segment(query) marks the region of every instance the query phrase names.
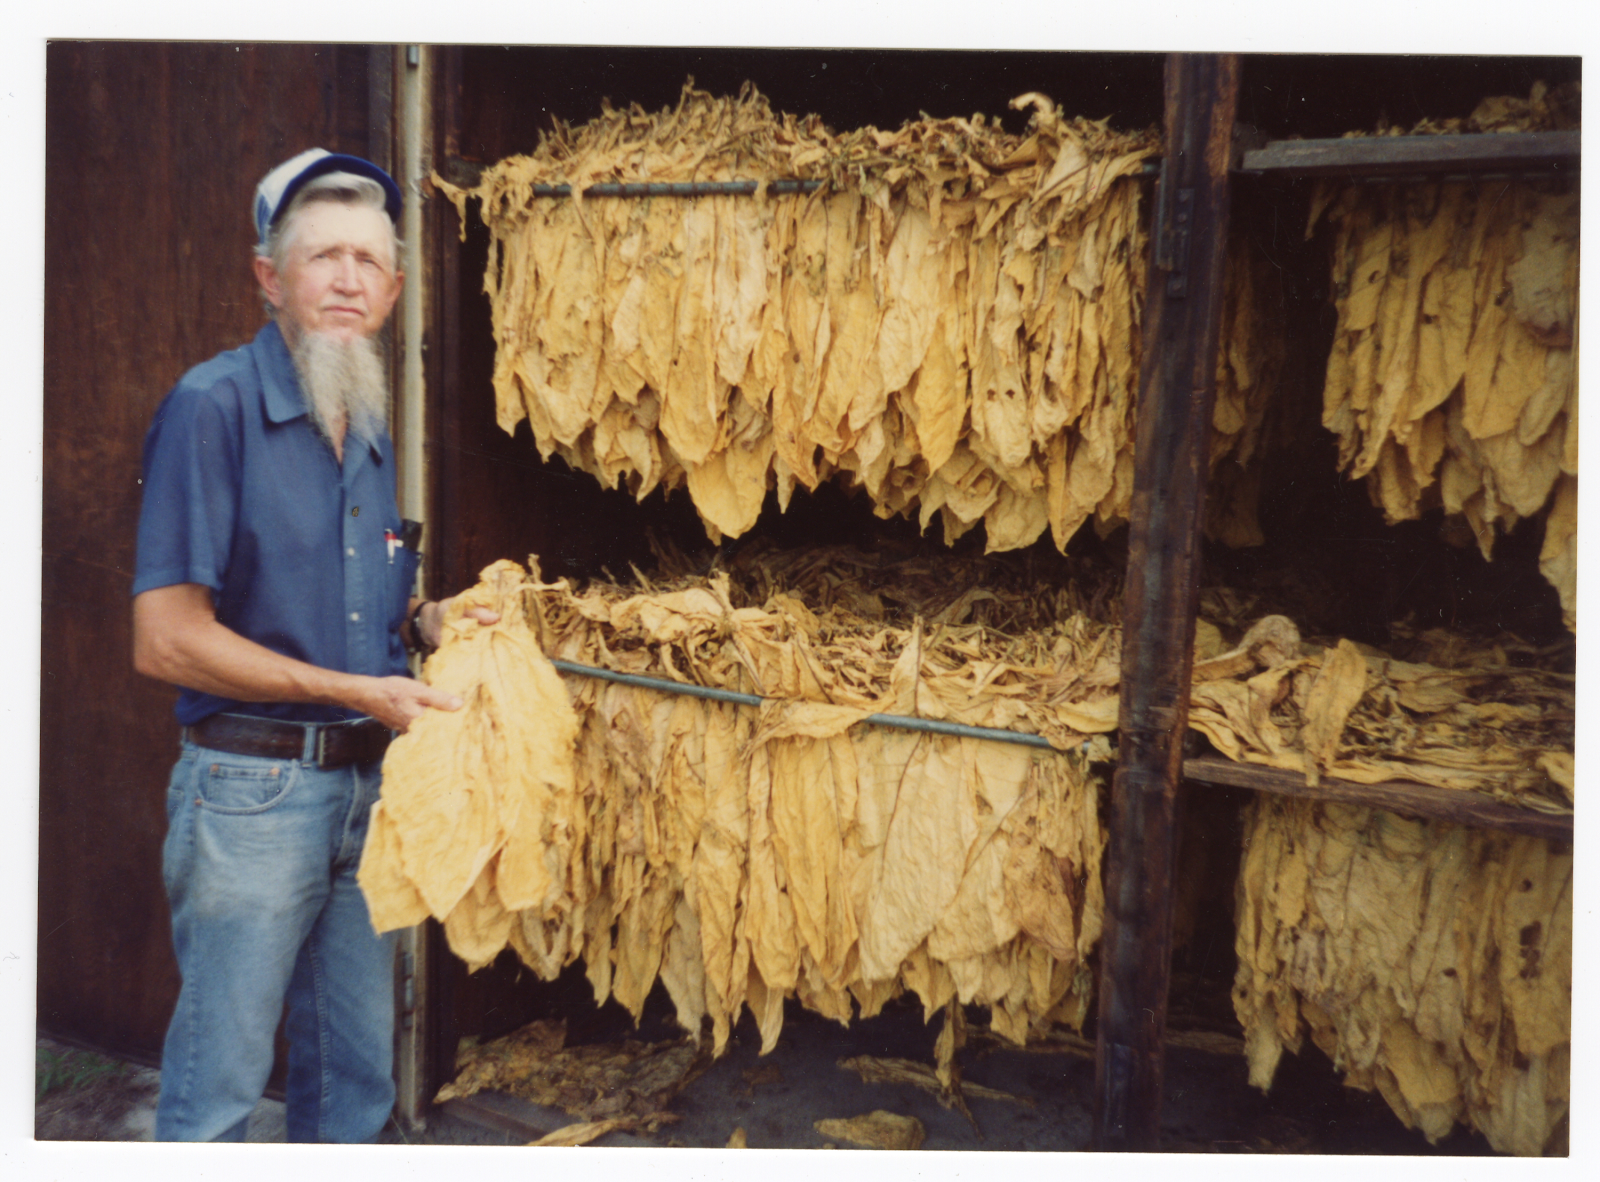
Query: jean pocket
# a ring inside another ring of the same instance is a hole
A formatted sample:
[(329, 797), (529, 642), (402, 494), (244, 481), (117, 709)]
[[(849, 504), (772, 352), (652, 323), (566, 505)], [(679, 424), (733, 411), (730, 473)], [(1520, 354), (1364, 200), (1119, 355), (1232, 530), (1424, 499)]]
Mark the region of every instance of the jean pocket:
[(209, 811), (227, 814), (248, 814), (264, 812), (279, 804), (289, 795), (296, 777), (297, 765), (263, 762), (250, 764), (233, 764), (222, 762), (212, 762), (201, 767), (198, 779), (196, 804)]
[(186, 747), (175, 764), (169, 779), (166, 795), (166, 815), (169, 828), (173, 825), (185, 800), (194, 794), (192, 789), (196, 759), (193, 747)]

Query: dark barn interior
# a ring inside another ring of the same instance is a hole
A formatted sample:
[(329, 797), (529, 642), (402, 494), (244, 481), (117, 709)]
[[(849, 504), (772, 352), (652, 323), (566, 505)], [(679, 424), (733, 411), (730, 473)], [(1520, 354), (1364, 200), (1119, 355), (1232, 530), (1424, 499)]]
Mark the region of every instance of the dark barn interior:
[[(1539, 527), (1529, 520), (1500, 543), (1493, 563), (1442, 539), (1442, 512), (1390, 527), (1362, 485), (1338, 474), (1336, 442), (1320, 425), (1322, 369), (1333, 330), (1324, 234), (1305, 237), (1310, 181), (1245, 178), (1234, 184), (1234, 219), (1276, 267), (1285, 314), (1294, 331), (1288, 371), (1276, 397), (1281, 447), (1268, 455), (1261, 500), (1265, 547), (1237, 550), (1208, 543), (1200, 580), (1259, 591), (1314, 632), (1382, 642), (1392, 621), (1514, 634), (1547, 645), (1565, 636), (1555, 591), (1538, 573)], [(1045, 92), (1063, 108), (1129, 128), (1160, 123), (1162, 55), (764, 50), (635, 50), (467, 47), (450, 61), (441, 134), (453, 161), (480, 166), (535, 147), (553, 117), (575, 125), (597, 114), (603, 102), (653, 109), (673, 106), (686, 79), (713, 93), (733, 93), (749, 81), (780, 111), (815, 112), (835, 128), (895, 125), (918, 116), (981, 112), (1023, 129), (1008, 100), (1031, 89)], [(464, 585), (494, 559), (537, 554), (544, 577), (601, 578), (652, 565), (652, 537), (712, 560), (713, 550), (684, 492), (634, 499), (556, 461), (541, 463), (525, 421), (510, 438), (495, 425), (489, 391), (494, 348), (480, 284), (489, 236), (475, 216), (456, 255), (456, 214), (446, 208), (443, 269), (456, 283), (457, 364), (443, 363), (437, 520), (468, 525), (440, 532), (435, 577), (440, 588)], [(1576, 79), (1576, 59), (1245, 56), (1238, 117), (1270, 136), (1332, 137), (1353, 129), (1467, 113), (1487, 94), (1526, 94), (1534, 83)], [(1193, 1005), (1214, 1023), (1229, 1024), (1227, 994), (1233, 971), (1231, 892), (1237, 865), (1237, 820), (1248, 792), (1213, 787), (1186, 800), (1175, 974), (1193, 987)], [(540, 984), (507, 952), (495, 966), (469, 977), (445, 954), (434, 959), (445, 1004), (433, 1053), (444, 1062), (460, 1034), (500, 1035), (551, 1009), (592, 1014), (593, 1030), (616, 1033), (631, 1024), (613, 1002), (599, 1015), (576, 968), (554, 986)], [(935, 532), (920, 538), (914, 521), (877, 519), (865, 498), (828, 483), (779, 514), (773, 493), (751, 538), (793, 548), (834, 543), (937, 554), (945, 548)], [(1066, 578), (1079, 563), (1126, 565), (1126, 529), (1102, 538), (1086, 527), (1061, 555), (1047, 538), (1008, 556), (1041, 582)], [(960, 553), (983, 553), (981, 526), (957, 543)]]

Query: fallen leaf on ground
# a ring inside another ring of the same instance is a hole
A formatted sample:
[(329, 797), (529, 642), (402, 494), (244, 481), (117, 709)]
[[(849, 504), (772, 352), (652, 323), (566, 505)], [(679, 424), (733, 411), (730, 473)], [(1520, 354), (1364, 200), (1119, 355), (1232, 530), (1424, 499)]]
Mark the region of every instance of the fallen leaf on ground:
[(925, 1140), (925, 1128), (917, 1118), (895, 1114), (879, 1109), (871, 1113), (853, 1118), (824, 1119), (816, 1121), (814, 1126), (819, 1133), (868, 1148), (903, 1150), (919, 1149)]
[(576, 1123), (562, 1127), (531, 1143), (529, 1147), (572, 1147), (586, 1145), (613, 1131), (646, 1128), (652, 1131), (661, 1125), (679, 1119), (674, 1113), (658, 1112), (645, 1116), (628, 1116)]
[[(944, 1098), (945, 1089), (932, 1065), (897, 1057), (858, 1056), (839, 1060), (839, 1066), (857, 1073), (865, 1083), (909, 1084), (932, 1094), (948, 1107), (953, 1104)], [(1032, 1098), (1020, 1096), (962, 1079), (957, 1090), (966, 1096), (976, 1099), (1004, 1100), (1032, 1107), (1036, 1104)]]

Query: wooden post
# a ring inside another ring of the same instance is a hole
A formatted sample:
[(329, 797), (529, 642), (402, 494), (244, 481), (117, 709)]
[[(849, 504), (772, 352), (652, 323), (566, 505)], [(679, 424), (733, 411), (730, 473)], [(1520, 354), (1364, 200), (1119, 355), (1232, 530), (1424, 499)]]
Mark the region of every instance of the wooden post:
[(1099, 1149), (1149, 1151), (1159, 1148), (1165, 1022), (1170, 963), (1171, 901), (1177, 795), (1189, 698), (1203, 501), (1213, 403), (1228, 219), (1228, 179), (1238, 84), (1238, 59), (1235, 55), (1171, 54), (1165, 64), (1165, 158), (1158, 190), (1146, 302), (1123, 630), (1119, 763), (1113, 782), (1106, 880), (1106, 929), (1102, 939), (1094, 1115), (1095, 1144)]
[[(425, 595), (448, 595), (473, 582), (460, 559), (463, 518), (461, 506), (461, 428), (464, 398), (461, 375), (461, 273), (457, 215), (450, 203), (437, 195), (430, 203), (430, 305), (432, 312), (429, 337), (427, 438), (430, 512), (423, 585)], [(424, 1020), (426, 1089), (430, 1099), (453, 1076), (459, 1031), (455, 1013), (455, 982), (462, 969), (448, 946), (441, 923), (425, 919), (424, 991), (430, 1007)], [(430, 49), (434, 156), (435, 165), (458, 157), (462, 68), (461, 46), (437, 46)]]

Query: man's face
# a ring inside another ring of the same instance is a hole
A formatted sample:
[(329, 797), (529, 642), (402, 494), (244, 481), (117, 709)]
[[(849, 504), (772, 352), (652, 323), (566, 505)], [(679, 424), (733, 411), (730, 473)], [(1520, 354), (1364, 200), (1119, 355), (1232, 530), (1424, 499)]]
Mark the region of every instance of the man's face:
[(305, 332), (326, 334), (342, 340), (375, 335), (386, 321), (398, 297), (403, 278), (394, 267), (391, 227), (384, 213), (369, 207), (319, 202), (302, 207), (281, 273), (267, 258), (255, 259), (256, 277), (291, 339)]

